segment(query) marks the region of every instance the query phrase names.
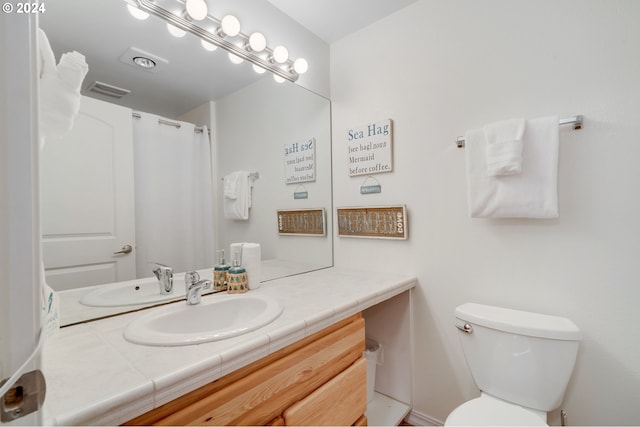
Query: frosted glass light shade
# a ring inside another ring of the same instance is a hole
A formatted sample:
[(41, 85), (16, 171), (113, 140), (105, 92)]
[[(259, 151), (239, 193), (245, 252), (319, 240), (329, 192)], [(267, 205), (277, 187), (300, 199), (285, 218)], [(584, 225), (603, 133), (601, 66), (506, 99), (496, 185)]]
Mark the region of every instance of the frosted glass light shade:
[(151, 16), (147, 13), (133, 6), (128, 4), (127, 7), (130, 14), (135, 18), (140, 20), (144, 20)]
[(286, 80), (282, 77), (276, 74), (273, 74), (273, 79), (274, 77), (275, 82), (280, 83), (284, 83), (285, 81)]
[(285, 63), (288, 59), (288, 51), (285, 47), (280, 45), (275, 47), (272, 55), (275, 62), (280, 63)]
[(262, 74), (266, 72), (266, 69), (263, 68), (259, 66), (254, 64), (253, 67), (254, 71), (259, 74)]
[(308, 65), (307, 61), (303, 58), (299, 58), (294, 61), (294, 71), (298, 73), (299, 74), (304, 74), (308, 69)]
[(202, 47), (208, 51), (215, 51), (217, 48), (217, 46), (204, 40), (201, 40), (201, 43)]
[(225, 36), (235, 36), (239, 34), (240, 30), (240, 22), (235, 16), (231, 15), (227, 15), (222, 18), (221, 23), (221, 29)]
[(186, 31), (185, 31), (174, 26), (168, 23), (167, 24), (167, 28), (170, 34), (174, 36), (175, 37), (179, 37), (177, 38), (183, 37), (186, 35)]
[(266, 40), (265, 36), (261, 33), (257, 32), (255, 32), (250, 35), (249, 40), (249, 45), (252, 51), (258, 52), (262, 52), (266, 47)]
[(189, 16), (194, 20), (199, 21), (203, 19), (207, 16), (208, 10), (207, 3), (203, 0), (186, 0), (186, 10)]

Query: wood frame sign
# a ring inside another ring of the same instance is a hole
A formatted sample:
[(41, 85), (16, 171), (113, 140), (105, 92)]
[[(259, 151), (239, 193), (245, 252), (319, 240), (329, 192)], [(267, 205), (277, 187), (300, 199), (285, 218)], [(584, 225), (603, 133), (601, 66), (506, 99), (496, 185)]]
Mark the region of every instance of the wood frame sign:
[(337, 208), (337, 215), (338, 235), (342, 237), (356, 237), (375, 238), (396, 239), (405, 240), (408, 236), (408, 225), (405, 205), (394, 205), (396, 206), (376, 207), (364, 207), (342, 208)]
[(277, 210), (278, 228), (278, 235), (295, 235), (318, 236), (326, 236), (326, 215), (323, 207), (318, 209)]

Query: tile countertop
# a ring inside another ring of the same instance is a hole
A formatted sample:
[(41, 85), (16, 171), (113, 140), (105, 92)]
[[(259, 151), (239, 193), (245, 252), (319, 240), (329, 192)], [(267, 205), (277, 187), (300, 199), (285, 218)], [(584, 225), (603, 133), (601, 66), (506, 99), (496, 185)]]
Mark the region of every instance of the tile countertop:
[[(317, 271), (270, 281), (249, 292), (269, 294), (278, 298), (285, 310), (274, 322), (244, 335), (220, 341), (179, 347), (158, 347), (139, 345), (128, 342), (123, 336), (123, 331), (128, 323), (150, 311), (131, 313), (61, 329), (45, 343), (42, 359), (47, 391), (44, 407), (44, 425), (118, 425), (164, 404), (341, 320), (414, 287), (416, 283), (415, 277), (329, 268)], [(216, 298), (215, 294), (203, 298)]]

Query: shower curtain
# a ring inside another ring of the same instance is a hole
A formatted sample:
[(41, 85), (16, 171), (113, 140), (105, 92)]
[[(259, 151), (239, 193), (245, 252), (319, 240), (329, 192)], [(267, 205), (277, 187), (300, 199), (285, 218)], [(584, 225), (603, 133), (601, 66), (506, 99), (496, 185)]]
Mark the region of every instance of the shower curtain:
[(212, 267), (214, 263), (213, 208), (213, 191), (210, 144), (206, 126), (202, 132), (195, 132), (195, 125), (179, 121), (179, 127), (158, 122), (161, 117), (146, 113), (140, 113), (140, 119), (134, 118), (133, 132), (134, 142), (135, 215), (136, 231), (136, 265), (138, 278), (151, 276), (156, 262), (172, 267), (176, 273)]

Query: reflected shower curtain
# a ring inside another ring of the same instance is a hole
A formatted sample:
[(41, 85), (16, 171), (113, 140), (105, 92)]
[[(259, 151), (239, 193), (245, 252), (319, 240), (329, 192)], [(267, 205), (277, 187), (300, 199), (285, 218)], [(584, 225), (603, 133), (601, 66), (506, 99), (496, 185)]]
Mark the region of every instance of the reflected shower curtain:
[(179, 121), (180, 127), (159, 123), (160, 116), (140, 112), (141, 118), (133, 120), (135, 186), (136, 236), (136, 265), (138, 278), (153, 276), (154, 262), (173, 267), (175, 273), (211, 267), (214, 265), (213, 206), (213, 192), (210, 144), (207, 129), (195, 133), (195, 125)]

